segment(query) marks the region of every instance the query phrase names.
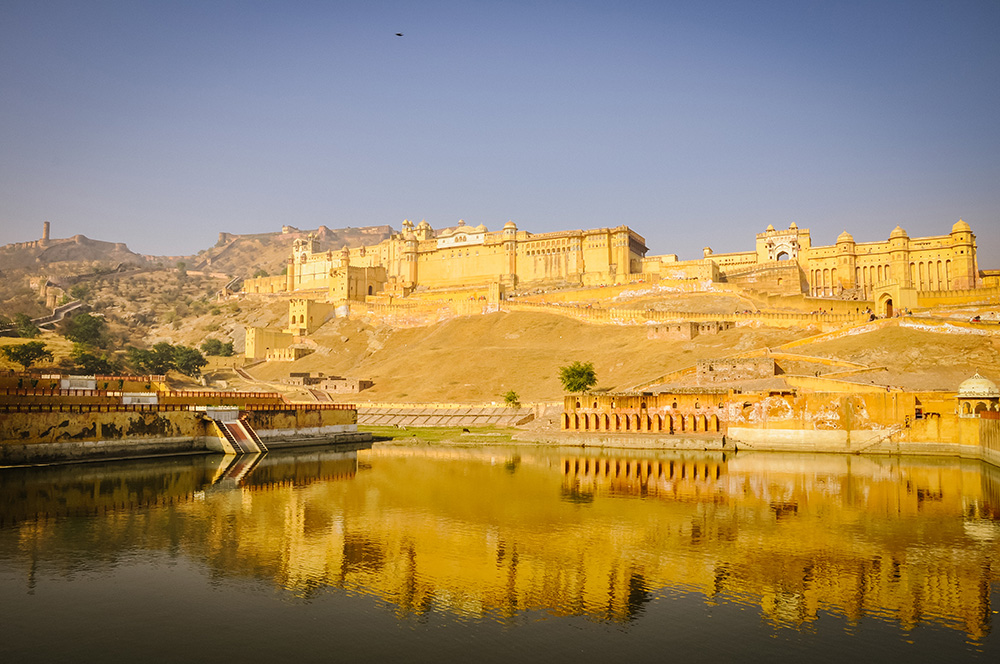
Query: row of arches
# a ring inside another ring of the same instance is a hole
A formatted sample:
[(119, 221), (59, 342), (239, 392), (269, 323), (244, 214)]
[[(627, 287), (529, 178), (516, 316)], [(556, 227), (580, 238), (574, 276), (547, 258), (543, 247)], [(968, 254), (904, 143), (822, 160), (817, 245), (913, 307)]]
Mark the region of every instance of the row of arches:
[(866, 298), (873, 292), (875, 286), (882, 283), (890, 280), (890, 265), (879, 265), (877, 266), (866, 266), (856, 267), (855, 282), (855, 286), (861, 288)]
[(922, 290), (950, 290), (950, 260), (938, 261), (923, 261), (910, 263), (910, 280), (913, 287)]
[(721, 464), (705, 462), (662, 461), (596, 458), (573, 458), (563, 460), (563, 471), (565, 475), (573, 477), (620, 478), (646, 480), (650, 478), (677, 479), (719, 479), (723, 472)]
[(984, 400), (973, 403), (968, 401), (963, 403), (960, 410), (960, 414), (965, 417), (976, 416), (976, 417), (980, 416), (982, 412), (996, 411), (1000, 410), (1000, 404), (996, 403), (990, 403)]
[(672, 433), (720, 432), (721, 423), (717, 415), (664, 415), (601, 413), (564, 413), (562, 425), (563, 430), (586, 431), (596, 431)]
[(826, 269), (816, 269), (810, 271), (810, 282), (812, 286), (812, 295), (817, 296), (829, 296), (837, 292), (836, 284), (837, 280), (837, 268), (828, 268)]
[[(950, 290), (951, 260), (946, 260), (913, 261), (909, 265), (911, 287), (920, 290)], [(865, 297), (869, 296), (876, 285), (892, 281), (890, 265), (856, 266), (853, 287), (862, 289)], [(838, 276), (836, 267), (810, 270), (809, 277), (812, 296), (832, 296), (838, 292)]]

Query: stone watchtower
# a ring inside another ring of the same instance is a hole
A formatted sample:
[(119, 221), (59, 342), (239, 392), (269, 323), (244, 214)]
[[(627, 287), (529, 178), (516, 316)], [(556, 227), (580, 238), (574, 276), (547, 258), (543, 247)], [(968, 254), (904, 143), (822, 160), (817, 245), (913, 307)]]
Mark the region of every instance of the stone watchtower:
[(953, 247), (951, 259), (951, 265), (948, 277), (950, 281), (949, 288), (954, 290), (971, 289), (977, 286), (978, 267), (976, 263), (976, 256), (975, 237), (969, 224), (960, 219), (951, 229), (950, 236)]
[(516, 287), (517, 273), (517, 228), (515, 223), (510, 219), (504, 226), (502, 231), (505, 261), (506, 274), (501, 275), (501, 280), (511, 287)]
[(417, 277), (418, 255), (418, 242), (412, 222), (408, 220), (404, 220), (402, 227), (403, 229), (401, 234), (403, 242), (402, 257), (402, 264), (400, 268), (400, 273), (404, 287), (411, 288), (416, 286)]
[(897, 225), (889, 235), (890, 262), (889, 276), (886, 281), (894, 282), (905, 289), (911, 287), (910, 271), (908, 263), (909, 257), (909, 238), (906, 231)]
[(836, 258), (837, 280), (832, 286), (838, 290), (849, 290), (857, 287), (856, 278), (856, 262), (855, 239), (845, 229), (838, 237), (836, 241)]

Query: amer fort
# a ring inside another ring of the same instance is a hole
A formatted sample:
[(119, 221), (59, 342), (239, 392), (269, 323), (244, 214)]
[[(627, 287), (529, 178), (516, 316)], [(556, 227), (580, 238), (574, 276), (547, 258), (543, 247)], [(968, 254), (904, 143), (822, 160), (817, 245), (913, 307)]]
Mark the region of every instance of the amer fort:
[[(735, 325), (814, 325), (823, 339), (837, 339), (892, 325), (918, 325), (924, 328), (996, 336), (996, 320), (942, 320), (926, 314), (938, 307), (1000, 305), (1000, 271), (979, 269), (975, 235), (968, 223), (959, 219), (945, 235), (912, 238), (898, 225), (883, 242), (858, 242), (845, 230), (832, 246), (813, 246), (809, 229), (768, 227), (756, 235), (752, 251), (716, 254), (707, 246), (699, 260), (678, 260), (677, 255), (649, 255), (644, 238), (628, 227), (532, 234), (509, 222), (498, 232), (463, 223), (436, 232), (427, 222), (403, 222), (401, 231), (374, 245), (336, 248), (322, 247), (312, 234), (294, 239), (283, 275), (245, 280), (241, 295), (247, 298), (283, 298), (288, 300), (288, 327), (282, 329), (246, 328), (246, 359), (255, 362), (293, 361), (309, 353), (308, 337), (335, 316), (415, 314), (447, 304), (459, 316), (499, 311), (544, 310), (596, 324), (640, 325), (667, 341), (718, 333)], [(617, 446), (707, 446), (847, 452), (944, 454), (1000, 461), (1000, 393), (993, 379), (975, 373), (963, 382), (917, 390), (866, 379), (880, 368), (860, 363), (801, 355), (798, 341), (780, 347), (752, 349), (658, 376), (626, 390), (566, 396), (551, 439)], [(609, 290), (628, 286), (696, 293), (735, 293), (751, 296), (757, 307), (728, 314), (666, 311), (616, 305)], [(375, 407), (362, 407), (361, 422), (430, 424), (454, 421), (455, 410)], [(609, 288), (607, 299), (582, 306), (563, 301), (562, 293)]]
[[(768, 227), (756, 235), (752, 251), (719, 253), (706, 246), (700, 259), (680, 260), (674, 254), (650, 255), (644, 238), (628, 226), (533, 234), (508, 221), (499, 232), (464, 223), (435, 231), (428, 222), (403, 221), (400, 233), (386, 227), (358, 230), (356, 246), (323, 246), (328, 228), (310, 233), (286, 225), (278, 236), (290, 249), (280, 275), (233, 280), (218, 297), (250, 310), (282, 303), (287, 309), (284, 327), (244, 326), (241, 364), (232, 375), (250, 391), (179, 391), (157, 376), (2, 375), (2, 451), (7, 462), (127, 454), (129, 440), (165, 453), (177, 446), (231, 452), (264, 450), (268, 439), (340, 436), (355, 442), (358, 426), (510, 426), (537, 421), (526, 436), (551, 442), (622, 447), (784, 450), (878, 454), (910, 453), (967, 457), (1000, 464), (1000, 396), (994, 376), (972, 372), (950, 383), (913, 387), (883, 377), (885, 366), (808, 353), (811, 343), (830, 342), (892, 327), (996, 337), (1000, 331), (994, 309), (1000, 302), (1000, 270), (980, 270), (975, 234), (965, 221), (956, 221), (945, 235), (912, 238), (898, 225), (883, 242), (858, 242), (845, 230), (830, 247), (813, 245), (809, 229)], [(609, 326), (641, 328), (649, 339), (667, 345), (753, 327), (808, 329), (810, 333), (780, 344), (726, 351), (671, 371), (648, 365), (642, 382), (565, 396), (560, 402), (517, 404), (380, 402), (363, 399), (376, 383), (367, 376), (341, 376), (313, 368), (321, 331), (334, 320), (374, 319), (405, 327), (440, 319), (486, 316), (499, 312), (547, 313), (581, 322), (598, 334)], [(729, 311), (667, 308), (629, 304), (628, 292), (734, 299), (740, 306)], [(238, 244), (240, 236), (222, 232), (215, 250), (198, 269), (205, 269)], [(41, 240), (21, 248), (50, 250), (86, 239), (52, 240), (48, 221)], [(936, 313), (956, 306), (986, 313), (962, 321)], [(42, 411), (76, 412), (68, 421)], [(285, 412), (280, 424), (261, 412)], [(273, 378), (254, 378), (262, 368)]]

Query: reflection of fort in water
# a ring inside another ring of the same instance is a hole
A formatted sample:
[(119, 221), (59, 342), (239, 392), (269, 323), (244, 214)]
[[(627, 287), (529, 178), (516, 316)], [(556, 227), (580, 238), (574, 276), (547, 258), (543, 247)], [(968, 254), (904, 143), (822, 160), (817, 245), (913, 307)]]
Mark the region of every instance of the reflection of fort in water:
[(3, 530), (21, 529), (20, 546), (72, 537), (60, 516), (97, 515), (92, 526), (105, 532), (106, 546), (134, 547), (133, 537), (149, 548), (177, 546), (222, 574), (269, 578), (301, 595), (331, 586), (372, 594), (395, 606), (400, 615), (440, 610), (459, 615), (509, 617), (531, 609), (615, 621), (630, 621), (660, 592), (693, 592), (721, 601), (755, 605), (777, 626), (805, 626), (826, 610), (855, 621), (867, 616), (894, 621), (907, 629), (922, 623), (946, 624), (979, 638), (990, 629), (991, 562), (1000, 552), (1000, 471), (977, 462), (835, 456), (685, 453), (610, 456), (586, 452), (558, 453), (527, 447), (513, 449), (387, 447), (347, 454), (320, 452), (267, 455), (241, 467), (221, 458), (106, 464), (74, 468), (19, 469), (1, 474)]

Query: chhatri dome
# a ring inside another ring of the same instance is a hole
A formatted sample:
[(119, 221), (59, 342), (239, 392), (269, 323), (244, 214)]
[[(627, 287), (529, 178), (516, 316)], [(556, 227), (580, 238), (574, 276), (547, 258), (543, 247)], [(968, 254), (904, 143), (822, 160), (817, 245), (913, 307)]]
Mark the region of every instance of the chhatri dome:
[(908, 238), (907, 232), (898, 225), (897, 225), (890, 234), (889, 239), (898, 238)]
[(992, 381), (983, 377), (977, 372), (974, 376), (962, 382), (959, 387), (958, 394), (959, 397), (1000, 397), (1000, 388)]
[(837, 237), (836, 243), (848, 242), (853, 242), (855, 241), (852, 235), (845, 230)]
[(960, 219), (959, 221), (954, 224), (951, 230), (952, 233), (961, 232), (971, 232), (971, 228), (969, 224)]

